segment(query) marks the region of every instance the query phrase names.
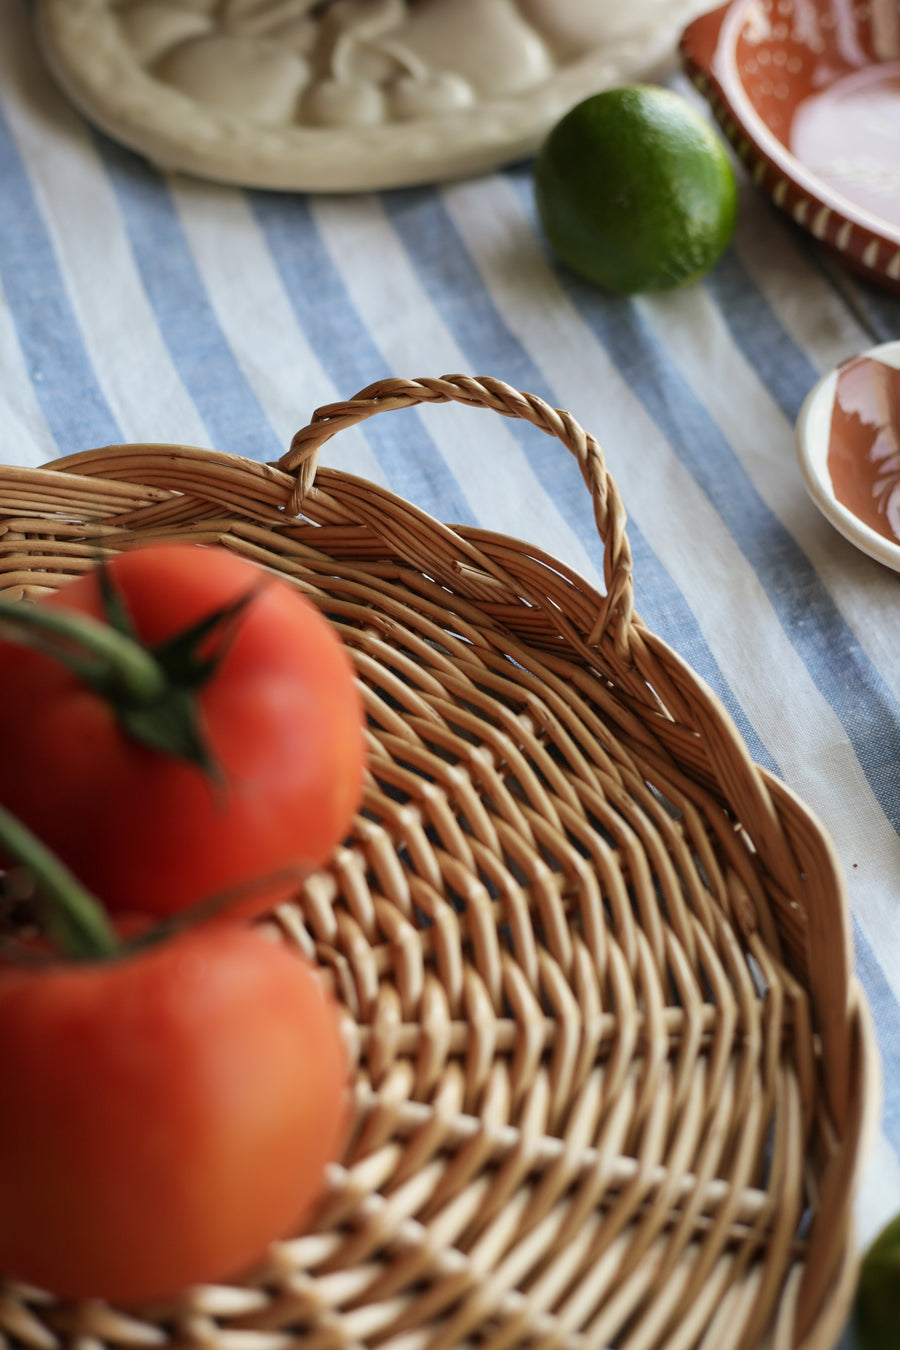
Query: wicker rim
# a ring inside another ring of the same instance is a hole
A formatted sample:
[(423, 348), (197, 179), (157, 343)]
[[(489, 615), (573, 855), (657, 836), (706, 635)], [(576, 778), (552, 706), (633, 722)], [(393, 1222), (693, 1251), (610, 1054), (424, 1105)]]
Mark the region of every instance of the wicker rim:
[[(280, 569), (318, 597), (345, 628), (378, 727), (372, 787), (352, 844), (304, 895), (289, 930), (356, 1001), (360, 1128), (354, 1152), (336, 1170), (318, 1229), (274, 1254), (274, 1270), (315, 1306), (318, 1262), (335, 1285), (340, 1225), (361, 1224), (347, 1250), (370, 1253), (402, 1191), (371, 1194), (364, 1146), (402, 1142), (400, 1177), (418, 1163), (433, 1173), (440, 1137), (450, 1152), (430, 1205), (443, 1232), (466, 1150), (525, 1187), (536, 1165), (556, 1212), (571, 1183), (575, 1210), (587, 1221), (604, 1149), (576, 1145), (568, 1127), (533, 1136), (527, 1121), (531, 1089), (543, 1083), (552, 1118), (565, 1123), (577, 1082), (590, 1095), (591, 1056), (605, 1046), (599, 1071), (633, 1095), (637, 1121), (653, 1120), (673, 1046), (727, 1097), (724, 1054), (736, 1055), (732, 1092), (755, 1123), (736, 1125), (736, 1190), (698, 1157), (693, 1179), (627, 1154), (612, 1161), (618, 1196), (606, 1219), (621, 1236), (641, 1211), (636, 1250), (649, 1260), (670, 1224), (675, 1264), (697, 1222), (708, 1235), (694, 1267), (678, 1268), (684, 1305), (676, 1338), (659, 1340), (679, 1304), (664, 1292), (623, 1346), (828, 1350), (840, 1332), (855, 1282), (850, 1206), (877, 1109), (875, 1038), (857, 982), (840, 866), (822, 827), (789, 789), (753, 764), (724, 708), (696, 674), (636, 616), (624, 508), (597, 443), (571, 416), (496, 380), (447, 375), (441, 379), (386, 380), (316, 412), (278, 465), (263, 465), (184, 446), (121, 446), (74, 455), (42, 470), (0, 469), (0, 565), (8, 592), (54, 587), (95, 561), (97, 543), (126, 548), (167, 533), (227, 544)], [(388, 491), (316, 464), (319, 447), (337, 432), (381, 411), (449, 400), (525, 419), (569, 448), (591, 493), (604, 549), (604, 595), (528, 545), (483, 531), (443, 525)], [(511, 1118), (498, 1128), (473, 1105), (447, 1117), (426, 1098), (399, 1102), (383, 1097), (405, 1045), (418, 1045), (418, 1076), (436, 1092), (445, 1055), (461, 1054), (474, 1083), (515, 1030)], [(419, 1325), (407, 1307), (388, 1341), (373, 1310), (335, 1311), (311, 1332), (311, 1344), (446, 1349), (469, 1339), (509, 1263), (498, 1259), (456, 1313)], [(228, 1325), (229, 1310), (261, 1307), (255, 1289), (195, 1292), (161, 1315), (192, 1340), (201, 1311), (206, 1344), (256, 1335), (255, 1350), (284, 1350), (266, 1305), (258, 1323)], [(512, 1288), (497, 1303), (508, 1317), (489, 1346), (606, 1346), (612, 1312), (598, 1313), (583, 1336), (533, 1324)], [(752, 1189), (744, 1135), (774, 1103), (771, 1192)], [(524, 928), (516, 887), (484, 842), (498, 835), (506, 855), (532, 876), (539, 948)], [(528, 958), (516, 974), (498, 944), (484, 878), (509, 892), (507, 920)], [(598, 783), (616, 810), (608, 818), (634, 899), (617, 879), (608, 845), (581, 820), (578, 793), (606, 820)], [(56, 1309), (46, 1313), (46, 1325), (116, 1342), (107, 1318)], [(433, 1253), (425, 1221), (409, 1238), (453, 1280), (474, 1269), (468, 1249)], [(712, 1273), (709, 1264), (736, 1230), (752, 1235), (729, 1276)], [(576, 887), (560, 909), (542, 856), (549, 850)], [(409, 887), (433, 916), (422, 969)], [(577, 772), (569, 784), (543, 742), (554, 730)], [(470, 895), (471, 914), (454, 916), (432, 886)], [(795, 1229), (808, 1170), (815, 1174), (807, 1233)], [(747, 1097), (752, 1050), (764, 1085), (761, 1097)], [(151, 1318), (128, 1343), (159, 1339), (160, 1323)], [(746, 1265), (767, 1233), (767, 1260), (755, 1275)], [(527, 819), (507, 792), (506, 773), (521, 784)], [(740, 949), (768, 991), (763, 998), (735, 956)], [(666, 969), (675, 970), (683, 1001), (665, 996)], [(403, 1269), (378, 1275), (376, 1287), (400, 1288)], [(715, 989), (707, 996), (688, 971), (692, 960)], [(640, 1268), (632, 1276), (611, 1301), (633, 1298)], [(461, 1170), (483, 1186), (487, 1225), (494, 1184)], [(420, 815), (439, 840), (437, 855), (416, 823)], [(678, 806), (677, 828), (651, 794)], [(11, 1333), (35, 1310), (17, 1302)], [(373, 966), (368, 942), (391, 934)], [(460, 834), (453, 812), (469, 820), (473, 842)], [(680, 1074), (676, 1098), (698, 1093)], [(541, 771), (531, 774), (509, 731)], [(396, 954), (396, 989), (382, 983)], [(341, 1272), (355, 1289), (365, 1268)], [(381, 685), (405, 716), (379, 701)], [(559, 1230), (578, 1246), (569, 1216)], [(396, 789), (420, 794), (398, 807)], [(540, 1064), (541, 1045), (550, 1056), (549, 1079)], [(713, 1128), (722, 1105), (705, 1104)], [(427, 781), (410, 787), (418, 763)]]

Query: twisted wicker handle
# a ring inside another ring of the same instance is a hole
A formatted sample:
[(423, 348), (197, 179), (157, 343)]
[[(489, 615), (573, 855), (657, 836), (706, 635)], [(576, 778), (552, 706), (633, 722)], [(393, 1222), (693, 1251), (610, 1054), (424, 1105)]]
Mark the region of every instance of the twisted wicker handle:
[(309, 425), (298, 432), (278, 466), (297, 477), (289, 508), (298, 513), (314, 481), (319, 447), (340, 431), (379, 413), (427, 403), (455, 402), (492, 410), (508, 417), (522, 419), (557, 439), (573, 454), (592, 497), (597, 528), (604, 545), (604, 581), (607, 594), (587, 641), (594, 644), (612, 621), (618, 646), (625, 649), (633, 614), (632, 556), (625, 528), (626, 513), (616, 485), (608, 473), (599, 443), (567, 412), (552, 407), (537, 396), (522, 393), (502, 381), (488, 377), (449, 375), (439, 378), (403, 379), (390, 377), (369, 386), (347, 401), (331, 404), (314, 411)]

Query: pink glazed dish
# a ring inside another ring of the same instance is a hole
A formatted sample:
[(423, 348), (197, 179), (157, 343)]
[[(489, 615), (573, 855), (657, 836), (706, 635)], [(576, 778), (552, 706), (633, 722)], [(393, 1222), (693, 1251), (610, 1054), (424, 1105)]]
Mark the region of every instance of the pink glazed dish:
[(705, 97), (760, 189), (783, 211), (867, 280), (900, 295), (900, 0), (736, 0), (692, 22), (681, 36), (680, 50), (685, 69)]

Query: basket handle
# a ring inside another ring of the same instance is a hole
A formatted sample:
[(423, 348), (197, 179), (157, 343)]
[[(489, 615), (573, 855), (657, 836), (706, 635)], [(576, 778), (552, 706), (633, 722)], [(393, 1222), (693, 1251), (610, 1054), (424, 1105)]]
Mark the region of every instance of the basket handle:
[(319, 448), (335, 434), (378, 413), (429, 403), (455, 402), (488, 409), (508, 417), (522, 419), (557, 439), (573, 454), (592, 497), (597, 528), (604, 545), (604, 579), (606, 595), (587, 641), (594, 645), (608, 626), (612, 626), (617, 648), (627, 650), (634, 605), (631, 549), (625, 529), (626, 513), (619, 491), (608, 472), (600, 445), (567, 411), (556, 409), (535, 395), (523, 393), (496, 378), (449, 375), (438, 378), (405, 379), (387, 378), (369, 386), (347, 401), (330, 404), (313, 412), (309, 425), (297, 432), (278, 466), (297, 478), (288, 509), (297, 515), (314, 482)]

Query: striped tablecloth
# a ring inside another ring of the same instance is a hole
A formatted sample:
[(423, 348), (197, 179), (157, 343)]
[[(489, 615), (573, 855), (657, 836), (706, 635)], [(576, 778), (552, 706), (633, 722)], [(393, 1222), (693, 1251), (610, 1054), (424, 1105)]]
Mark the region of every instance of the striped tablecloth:
[[(850, 282), (763, 202), (742, 175), (740, 222), (732, 249), (707, 280), (681, 293), (631, 300), (602, 295), (553, 266), (537, 233), (528, 165), (448, 186), (337, 199), (246, 192), (164, 175), (89, 128), (53, 87), (36, 52), (25, 0), (1, 0), (0, 28), (0, 458), (25, 465), (114, 441), (177, 441), (266, 460), (277, 458), (314, 408), (391, 374), (413, 376), (463, 372), (493, 375), (568, 409), (599, 437), (626, 502), (641, 616), (700, 672), (724, 700), (756, 759), (784, 778), (822, 818), (842, 855), (852, 904), (858, 967), (877, 1025), (885, 1071), (883, 1120), (857, 1211), (863, 1242), (900, 1206), (900, 578), (854, 550), (820, 517), (803, 490), (793, 450), (794, 419), (816, 377), (838, 361), (900, 333), (900, 303)], [(485, 526), (536, 542), (594, 579), (602, 562), (589, 499), (574, 464), (559, 447), (518, 424), (450, 406), (376, 420), (329, 443), (326, 462), (387, 485), (443, 520)]]

